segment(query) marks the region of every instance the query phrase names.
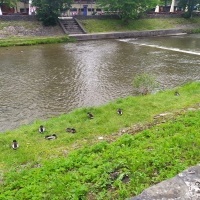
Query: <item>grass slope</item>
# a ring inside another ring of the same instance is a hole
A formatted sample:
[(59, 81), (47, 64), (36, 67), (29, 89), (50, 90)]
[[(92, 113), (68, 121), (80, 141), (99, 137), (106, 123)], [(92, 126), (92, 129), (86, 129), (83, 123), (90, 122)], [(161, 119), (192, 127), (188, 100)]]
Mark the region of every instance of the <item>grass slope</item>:
[(80, 20), (80, 22), (88, 33), (106, 32), (125, 31), (139, 31), (163, 29), (184, 28), (188, 28), (193, 26), (197, 26), (200, 22), (200, 18), (199, 17), (195, 17), (191, 19), (177, 18), (161, 18), (147, 19), (143, 19), (133, 20), (128, 23), (130, 24), (124, 24), (121, 20), (113, 19), (94, 19)]
[(41, 44), (60, 43), (69, 42), (73, 41), (68, 36), (64, 34), (60, 26), (59, 25), (52, 27), (46, 27), (42, 25), (42, 23), (36, 20), (30, 21), (16, 21), (12, 20), (10, 21), (1, 21), (0, 26), (0, 47), (17, 46), (34, 45)]
[[(144, 123), (151, 122), (154, 115), (162, 112), (177, 111), (184, 107), (194, 104), (199, 103), (200, 95), (200, 82), (194, 82), (179, 88), (180, 96), (174, 96), (174, 90), (169, 90), (152, 95), (133, 97), (128, 97), (124, 99), (119, 99), (106, 105), (94, 108), (87, 108), (79, 109), (67, 114), (44, 121), (37, 121), (31, 125), (27, 125), (15, 130), (0, 134), (0, 179), (2, 183), (0, 186), (0, 200), (10, 200), (15, 199), (22, 200), (39, 199), (64, 200), (93, 199), (123, 199), (138, 194), (145, 188), (160, 181), (173, 176), (187, 167), (196, 164), (200, 161), (199, 151), (200, 141), (199, 133), (200, 129), (200, 111), (190, 112), (169, 122), (144, 131), (136, 135), (125, 134), (110, 144), (109, 138), (120, 129), (138, 123)], [(10, 148), (10, 144), (13, 139), (17, 139), (20, 145), (19, 149), (15, 151)], [(45, 140), (44, 135), (55, 133), (59, 136), (57, 140), (49, 141)], [(74, 127), (78, 130), (76, 134), (71, 134), (64, 131), (68, 127)], [(45, 134), (38, 133), (38, 129), (41, 124), (45, 126), (47, 130)], [(116, 109), (120, 107), (125, 111), (121, 117), (116, 114)], [(90, 110), (94, 115), (94, 119), (88, 119), (86, 114)], [(104, 136), (104, 141), (98, 140), (98, 136)]]

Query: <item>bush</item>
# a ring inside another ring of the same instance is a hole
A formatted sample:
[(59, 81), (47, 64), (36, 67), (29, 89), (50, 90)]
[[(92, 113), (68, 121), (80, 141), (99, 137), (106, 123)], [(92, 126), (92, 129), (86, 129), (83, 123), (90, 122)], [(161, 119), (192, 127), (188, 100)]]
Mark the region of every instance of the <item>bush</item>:
[(43, 25), (46, 26), (53, 26), (57, 25), (58, 14), (57, 16), (57, 14), (52, 12), (50, 13), (44, 13), (40, 11), (38, 11), (37, 17), (41, 22), (42, 20)]
[(133, 85), (137, 90), (138, 93), (143, 95), (147, 95), (147, 94), (152, 92), (158, 85), (158, 83), (156, 81), (154, 76), (152, 75), (150, 75), (146, 73), (143, 73), (138, 75), (134, 78), (133, 83)]
[(186, 12), (182, 14), (182, 18), (183, 17), (187, 19), (189, 19), (191, 17), (191, 13), (190, 12)]
[(39, 20), (41, 20), (45, 26), (54, 26), (58, 23), (57, 22), (58, 17), (63, 10), (67, 10), (71, 7), (72, 1), (72, 0), (36, 0), (32, 0), (32, 4), (37, 7), (37, 11), (36, 14)]

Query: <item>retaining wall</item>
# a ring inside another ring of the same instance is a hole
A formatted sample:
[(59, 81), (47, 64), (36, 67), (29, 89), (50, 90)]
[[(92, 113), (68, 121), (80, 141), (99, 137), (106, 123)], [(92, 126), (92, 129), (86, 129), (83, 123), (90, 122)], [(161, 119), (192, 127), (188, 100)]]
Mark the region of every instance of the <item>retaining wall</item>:
[(93, 19), (119, 19), (121, 18), (117, 15), (90, 15), (86, 16), (82, 15), (77, 15), (73, 18), (81, 19), (79, 20)]
[[(144, 15), (140, 17), (142, 18), (173, 18), (182, 17), (182, 13), (153, 13), (149, 14), (144, 14)], [(103, 15), (91, 15), (87, 16), (81, 15), (77, 15), (73, 18), (81, 19), (79, 20), (95, 19), (120, 19), (119, 15), (115, 14), (111, 15), (106, 15), (107, 14)]]
[(79, 34), (69, 35), (69, 37), (74, 38), (79, 41), (87, 40), (91, 40), (108, 39), (117, 39), (130, 38), (147, 37), (160, 36), (164, 36), (180, 34), (185, 34), (186, 32), (182, 29), (169, 29), (167, 30), (162, 30), (144, 31), (140, 31), (122, 32), (117, 32), (105, 33), (87, 34)]
[(36, 16), (34, 15), (24, 15), (14, 14), (12, 15), (1, 15), (0, 17), (0, 21), (34, 21), (36, 20)]

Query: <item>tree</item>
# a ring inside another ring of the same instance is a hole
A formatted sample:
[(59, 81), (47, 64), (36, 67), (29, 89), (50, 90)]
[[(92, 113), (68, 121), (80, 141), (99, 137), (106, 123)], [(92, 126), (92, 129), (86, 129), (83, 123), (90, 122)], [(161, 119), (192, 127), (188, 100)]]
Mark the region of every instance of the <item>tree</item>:
[(6, 4), (10, 7), (15, 7), (17, 3), (17, 0), (0, 0), (0, 5), (5, 4)]
[(180, 0), (178, 4), (178, 5), (184, 9), (185, 10), (187, 10), (185, 15), (183, 15), (187, 18), (191, 18), (192, 17), (192, 13), (194, 9), (194, 5), (195, 6), (199, 4), (200, 4), (200, 0)]
[(72, 2), (72, 0), (33, 0), (32, 3), (32, 5), (36, 6), (37, 8), (36, 14), (39, 20), (42, 21), (45, 26), (53, 26), (57, 24), (57, 21), (58, 17), (62, 11), (68, 10), (71, 6)]
[(2, 5), (5, 5), (11, 8), (16, 8), (16, 11), (18, 9), (16, 7), (17, 5), (18, 0), (0, 0), (0, 7), (1, 9)]
[(97, 0), (97, 2), (101, 8), (102, 8), (106, 11), (113, 11), (117, 12), (121, 19), (126, 22), (130, 19), (138, 18), (140, 15), (142, 13), (148, 10), (149, 9), (153, 8), (161, 1), (159, 0), (120, 0)]

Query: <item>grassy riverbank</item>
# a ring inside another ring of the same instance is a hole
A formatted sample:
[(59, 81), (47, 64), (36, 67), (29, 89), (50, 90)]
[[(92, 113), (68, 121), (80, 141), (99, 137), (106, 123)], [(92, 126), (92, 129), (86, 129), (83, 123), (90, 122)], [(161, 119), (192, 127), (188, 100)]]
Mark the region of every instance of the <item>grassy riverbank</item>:
[[(71, 40), (64, 34), (60, 26), (50, 27), (46, 27), (42, 26), (41, 22), (35, 21), (1, 21), (0, 26), (0, 47), (15, 46), (19, 46), (41, 44), (58, 43), (71, 42)], [(79, 20), (80, 22), (88, 33), (110, 32), (121, 31), (134, 31), (151, 30), (164, 29), (183, 28), (189, 30), (194, 30), (191, 32), (196, 33), (200, 32), (199, 26), (200, 18), (195, 17), (191, 19), (177, 18), (165, 18), (145, 19), (133, 20), (128, 24), (123, 24), (121, 20), (113, 19), (97, 19)]]
[(60, 43), (71, 42), (75, 41), (67, 36), (57, 36), (51, 37), (53, 36), (46, 37), (42, 36), (44, 37), (31, 37), (19, 38), (13, 37), (4, 39), (0, 39), (0, 47), (17, 46), (28, 46), (40, 44), (45, 44)]
[[(114, 102), (98, 107), (79, 109), (64, 115), (44, 121), (37, 121), (31, 125), (23, 126), (15, 130), (0, 134), (0, 199), (4, 200), (13, 199), (25, 200), (36, 199), (75, 199), (124, 199), (137, 194), (150, 185), (154, 184), (173, 176), (189, 166), (194, 165), (200, 162), (199, 150), (200, 142), (199, 136), (200, 128), (200, 112), (199, 108), (200, 90), (200, 82), (195, 82), (183, 86), (178, 89), (180, 96), (174, 96), (174, 91), (178, 88), (171, 90), (163, 91), (153, 95), (130, 97), (119, 99)], [(10, 143), (14, 138), (20, 143), (20, 147), (17, 151), (10, 149)], [(57, 133), (58, 139), (51, 141), (45, 140), (43, 136)], [(76, 127), (77, 133), (73, 134), (65, 132), (67, 127)], [(42, 123), (46, 128), (46, 132), (43, 134), (38, 133), (38, 128)], [(122, 117), (116, 114), (117, 108), (121, 108), (125, 111)], [(88, 119), (86, 113), (89, 111), (94, 114), (94, 119)], [(171, 112), (165, 117), (153, 117), (164, 112)], [(190, 106), (197, 107), (196, 111), (187, 111)], [(145, 127), (150, 127), (137, 134), (134, 133)], [(137, 131), (133, 131), (136, 127)]]
[(200, 19), (199, 17), (195, 17), (190, 19), (180, 18), (159, 18), (145, 19), (131, 20), (128, 24), (124, 24), (121, 20), (113, 19), (94, 19), (80, 20), (80, 22), (88, 33), (106, 32), (131, 31), (138, 31), (168, 29), (180, 28), (189, 29), (199, 29)]

